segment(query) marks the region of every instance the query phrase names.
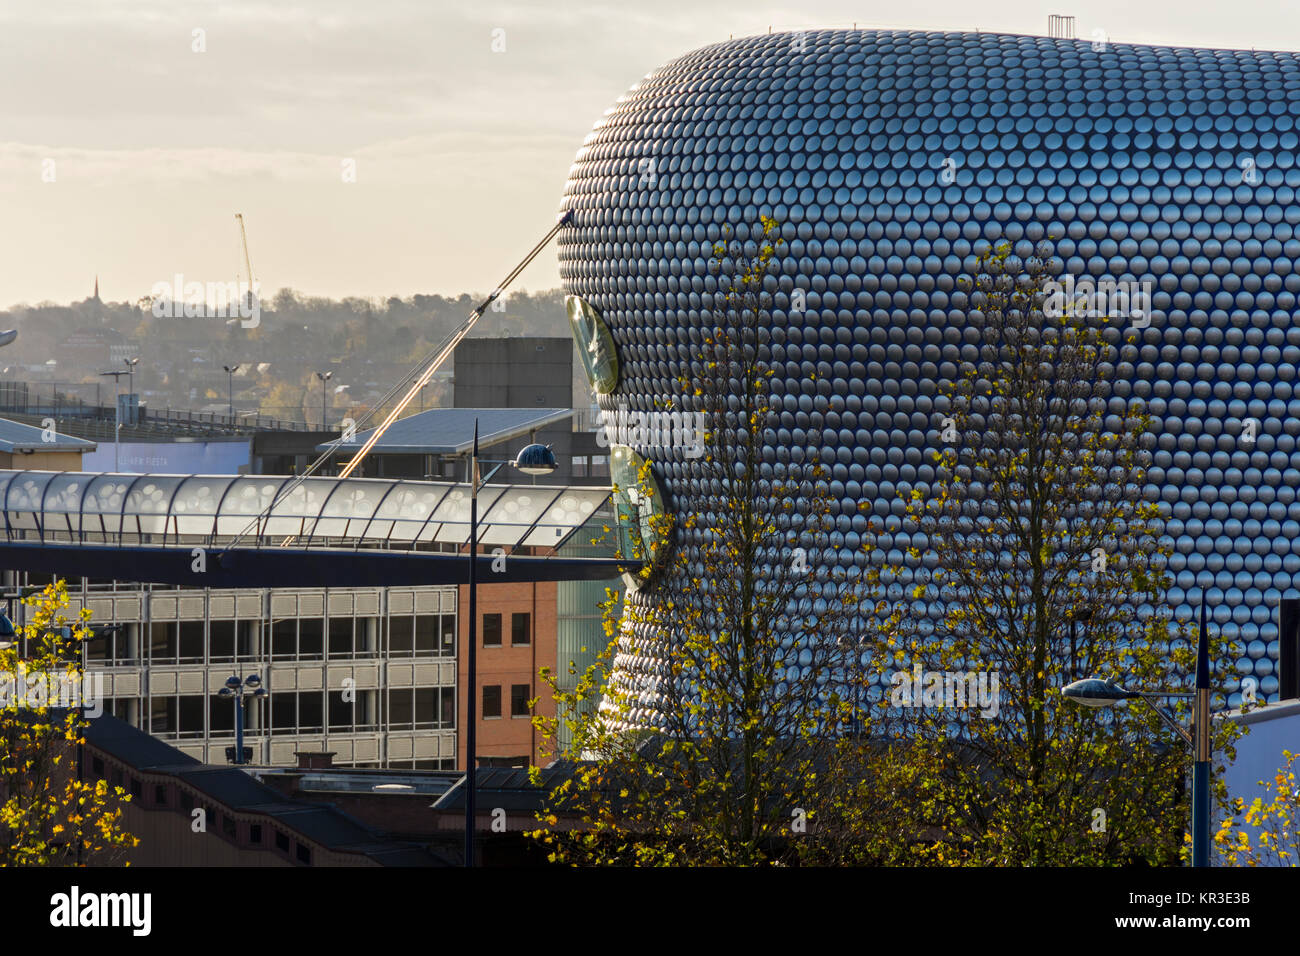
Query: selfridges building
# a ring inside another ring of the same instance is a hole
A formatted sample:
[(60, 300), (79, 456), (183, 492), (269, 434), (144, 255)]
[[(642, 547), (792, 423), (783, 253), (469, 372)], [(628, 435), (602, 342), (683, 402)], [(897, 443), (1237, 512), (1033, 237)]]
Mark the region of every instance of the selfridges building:
[[(1300, 392), (1300, 324), (1298, 320), (1300, 55), (1144, 46), (994, 34), (822, 31), (752, 37), (704, 47), (650, 73), (612, 106), (586, 139), (571, 170), (563, 204), (575, 218), (561, 236), (561, 270), (574, 322), (588, 342), (588, 369), (602, 409), (650, 410), (681, 391), (677, 377), (701, 375), (699, 351), (687, 330), (718, 302), (709, 263), (722, 226), (776, 218), (784, 240), (781, 285), (771, 304), (771, 337), (762, 357), (779, 378), (781, 444), (765, 449), (765, 460), (777, 468), (796, 446), (819, 445), (835, 450), (832, 478), (843, 491), (836, 542), (858, 548), (870, 515), (900, 515), (899, 487), (924, 487), (941, 427), (934, 400), (956, 371), (964, 338), (958, 279), (972, 274), (981, 239), (1052, 239), (1067, 276), (1135, 282), (1150, 295), (1150, 322), (1113, 368), (1113, 396), (1145, 400), (1158, 435), (1148, 476), (1174, 553), (1169, 601), (1185, 620), (1204, 586), (1218, 626), (1236, 641), (1230, 704), (1253, 677), (1261, 700), (1277, 700), (1278, 600), (1298, 594), (1292, 579), (1300, 569)], [(708, 510), (692, 457), (670, 446), (649, 456), (665, 507), (681, 512)], [(629, 651), (646, 636), (629, 625), (620, 636), (617, 681), (651, 677), (663, 663)], [(1259, 439), (1246, 448), (1236, 438), (1253, 418)], [(906, 539), (890, 559), (905, 564)], [(653, 698), (637, 716), (653, 718)], [(629, 599), (652, 600), (652, 588)]]

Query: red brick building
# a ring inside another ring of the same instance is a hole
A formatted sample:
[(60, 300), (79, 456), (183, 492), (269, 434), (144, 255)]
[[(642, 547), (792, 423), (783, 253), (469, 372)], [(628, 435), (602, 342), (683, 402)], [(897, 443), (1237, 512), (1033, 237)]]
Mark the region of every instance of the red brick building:
[[(477, 732), (476, 750), (480, 766), (519, 766), (540, 761), (539, 736), (530, 719), (534, 712), (552, 716), (555, 711), (550, 689), (537, 676), (543, 666), (555, 670), (557, 659), (557, 584), (553, 582), (479, 584), (477, 597), (478, 633), (476, 706)], [(467, 688), (468, 606), (468, 586), (459, 587), (459, 624), (458, 687)], [(467, 695), (460, 694), (458, 728), (467, 728)], [(466, 734), (458, 733), (458, 767), (466, 766)], [(539, 698), (534, 709), (527, 705), (532, 698)]]

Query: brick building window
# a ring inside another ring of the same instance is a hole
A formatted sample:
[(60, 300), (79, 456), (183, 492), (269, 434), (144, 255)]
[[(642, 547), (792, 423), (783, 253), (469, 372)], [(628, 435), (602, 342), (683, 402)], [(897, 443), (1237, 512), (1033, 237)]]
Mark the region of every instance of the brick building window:
[(513, 684), (511, 690), (511, 711), (512, 717), (522, 717), (529, 716), (530, 684)]
[(482, 717), (487, 718), (499, 718), (501, 714), (501, 687), (496, 684), (482, 687)]
[(531, 615), (527, 613), (513, 613), (511, 617), (511, 642), (513, 646), (527, 645), (531, 644)]
[(482, 642), (484, 647), (493, 646), (501, 646), (502, 628), (502, 614), (484, 614), (482, 621)]

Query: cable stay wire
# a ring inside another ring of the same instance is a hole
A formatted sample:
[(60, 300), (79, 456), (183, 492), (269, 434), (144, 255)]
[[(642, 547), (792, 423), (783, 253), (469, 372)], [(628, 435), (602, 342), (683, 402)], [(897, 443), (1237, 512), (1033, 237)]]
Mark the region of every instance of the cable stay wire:
[[(339, 481), (348, 478), (387, 430), (410, 404), (492, 304), (573, 218), (573, 210), (567, 210), (531, 250), (506, 276), (498, 285), (440, 345), (416, 365), (388, 390), (356, 424), (357, 430), (366, 425), (393, 397), (414, 380), (405, 394), (338, 476)], [(249, 522), (217, 555), (223, 555), (237, 544), (252, 530), (268, 519), (275, 506), (289, 496), (329, 460), (349, 435), (345, 432), (329, 443), (325, 451), (304, 471), (278, 490), (270, 503)], [(288, 535), (281, 546), (288, 546), (298, 535)]]

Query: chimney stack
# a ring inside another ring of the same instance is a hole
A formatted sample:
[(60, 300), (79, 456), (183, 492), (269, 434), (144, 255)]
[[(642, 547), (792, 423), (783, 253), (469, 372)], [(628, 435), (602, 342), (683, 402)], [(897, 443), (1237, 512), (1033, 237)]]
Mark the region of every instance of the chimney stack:
[(328, 769), (333, 767), (332, 759), (336, 752), (310, 751), (296, 751), (295, 754), (298, 759), (298, 769)]

